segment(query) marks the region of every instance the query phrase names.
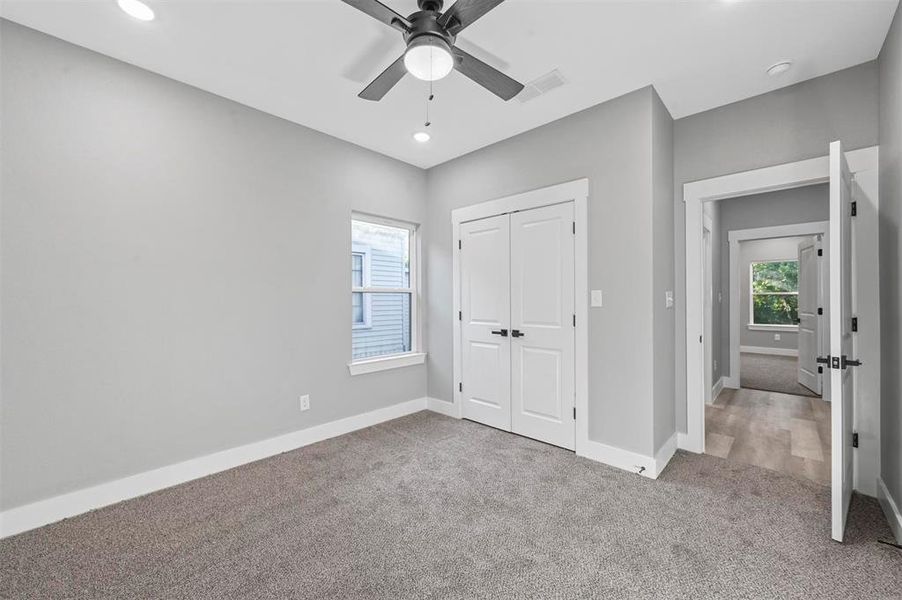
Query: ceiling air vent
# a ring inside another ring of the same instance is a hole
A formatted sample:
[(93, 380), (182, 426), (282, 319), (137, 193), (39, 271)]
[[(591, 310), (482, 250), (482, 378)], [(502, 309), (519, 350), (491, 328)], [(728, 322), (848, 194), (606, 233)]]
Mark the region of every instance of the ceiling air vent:
[(565, 84), (566, 82), (559, 70), (555, 69), (527, 83), (524, 88), (517, 97), (521, 103), (526, 103), (548, 92)]

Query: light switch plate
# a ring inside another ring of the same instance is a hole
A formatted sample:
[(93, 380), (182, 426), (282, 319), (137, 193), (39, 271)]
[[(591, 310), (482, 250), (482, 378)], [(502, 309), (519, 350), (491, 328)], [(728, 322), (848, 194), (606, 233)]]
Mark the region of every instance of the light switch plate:
[(603, 299), (602, 290), (591, 290), (591, 307), (603, 307)]
[(779, 333), (775, 333), (774, 336), (774, 340), (776, 341), (780, 341), (781, 339), (781, 334)]

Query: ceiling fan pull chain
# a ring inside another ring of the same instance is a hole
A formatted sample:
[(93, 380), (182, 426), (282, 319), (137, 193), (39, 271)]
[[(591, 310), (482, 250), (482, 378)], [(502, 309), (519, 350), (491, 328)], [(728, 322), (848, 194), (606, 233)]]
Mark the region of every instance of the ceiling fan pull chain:
[(429, 83), (430, 92), (427, 100), (426, 107), (426, 120), (424, 126), (428, 128), (431, 124), (429, 114), (429, 110), (430, 104), (434, 97), (432, 90), (432, 80)]

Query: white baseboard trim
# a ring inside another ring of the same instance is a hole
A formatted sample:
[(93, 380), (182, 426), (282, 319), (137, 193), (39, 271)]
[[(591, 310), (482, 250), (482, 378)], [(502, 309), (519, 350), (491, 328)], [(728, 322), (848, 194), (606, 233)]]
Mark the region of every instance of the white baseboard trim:
[(346, 418), (170, 465), (0, 512), (0, 539), (93, 510), (272, 456), (423, 410), (427, 408), (427, 398), (419, 398)]
[(787, 356), (798, 357), (798, 350), (789, 348), (776, 348), (752, 346), (740, 346), (740, 353), (748, 353), (781, 356)]
[(656, 463), (654, 458), (604, 444), (596, 441), (588, 440), (584, 448), (585, 452), (579, 455), (592, 460), (653, 479), (657, 477)]
[(662, 446), (655, 455), (654, 460), (654, 478), (656, 479), (663, 471), (676, 452), (678, 445), (678, 434), (675, 432)]
[(454, 403), (431, 397), (427, 397), (427, 404), (426, 409), (447, 416), (455, 418), (460, 418)]
[(677, 432), (677, 448), (679, 449), (698, 454), (703, 453), (703, 449), (697, 447), (693, 444), (692, 440), (687, 433)]
[(711, 398), (712, 403), (717, 399), (719, 395), (725, 387), (725, 382), (722, 376), (714, 385), (712, 389)]
[(877, 478), (877, 497), (893, 533), (897, 543), (902, 544), (902, 513), (899, 506), (889, 492), (882, 478)]

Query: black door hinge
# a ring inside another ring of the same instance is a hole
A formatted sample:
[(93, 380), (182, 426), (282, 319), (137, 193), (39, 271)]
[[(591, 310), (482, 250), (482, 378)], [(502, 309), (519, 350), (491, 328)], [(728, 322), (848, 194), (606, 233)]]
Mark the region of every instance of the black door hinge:
[(823, 315), (823, 309), (822, 307), (818, 307), (817, 312), (818, 315)]
[(577, 315), (573, 314), (573, 327), (576, 327), (576, 316)]
[(817, 255), (819, 256), (823, 256), (823, 249), (818, 249), (817, 251)]
[(859, 435), (857, 432), (853, 432), (852, 435), (852, 447), (854, 448), (858, 448), (859, 446)]
[(460, 382), (459, 385), (459, 391), (461, 392), (463, 391), (462, 382)]
[(572, 232), (575, 236), (576, 232), (576, 224), (574, 220), (572, 223)]
[(856, 317), (852, 317), (851, 322), (851, 331), (854, 332), (858, 332), (858, 318)]
[(857, 216), (857, 201), (853, 201), (852, 203), (851, 201), (851, 216), (853, 217)]
[(460, 240), (459, 239), (458, 244), (459, 250), (462, 249), (462, 241)]
[(459, 321), (463, 320), (462, 319), (462, 311), (459, 311), (458, 315), (459, 317)]
[(576, 417), (576, 409), (574, 405), (573, 410), (573, 418), (575, 421)]

